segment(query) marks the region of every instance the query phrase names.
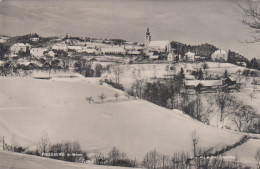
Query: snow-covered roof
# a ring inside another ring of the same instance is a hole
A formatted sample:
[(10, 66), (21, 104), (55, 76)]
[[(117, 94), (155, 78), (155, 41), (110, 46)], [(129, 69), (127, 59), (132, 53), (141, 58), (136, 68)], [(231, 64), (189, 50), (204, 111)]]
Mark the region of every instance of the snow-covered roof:
[(127, 45), (126, 44), (125, 49), (129, 50), (133, 50), (135, 48), (131, 45)]
[(29, 51), (48, 51), (48, 49), (44, 48), (33, 48)]
[(130, 54), (137, 55), (141, 53), (140, 51), (129, 51), (128, 54)]
[(186, 56), (195, 56), (195, 53), (189, 52), (185, 53)]
[(152, 55), (148, 58), (151, 59), (158, 59), (159, 57), (159, 55)]
[(184, 82), (186, 86), (193, 86), (195, 87), (200, 84), (207, 87), (213, 86), (217, 86), (222, 85), (222, 84), (221, 80), (185, 80)]
[(134, 49), (137, 50), (143, 49), (143, 47), (139, 46), (134, 46)]
[(109, 52), (113, 53), (113, 52), (117, 53), (121, 52), (125, 52), (125, 49), (121, 47), (109, 47), (107, 48), (101, 48), (101, 52), (106, 52), (104, 53), (108, 52), (109, 54)]
[(68, 46), (68, 49), (75, 50), (81, 50), (83, 48), (80, 46)]
[(17, 43), (18, 46), (25, 46), (25, 44), (23, 43)]
[(212, 54), (227, 54), (227, 52), (224, 52), (226, 51), (219, 49), (221, 50), (217, 50)]
[(170, 44), (170, 41), (166, 40), (162, 40), (164, 41), (152, 41), (149, 43), (149, 47), (156, 47), (165, 48), (165, 46)]

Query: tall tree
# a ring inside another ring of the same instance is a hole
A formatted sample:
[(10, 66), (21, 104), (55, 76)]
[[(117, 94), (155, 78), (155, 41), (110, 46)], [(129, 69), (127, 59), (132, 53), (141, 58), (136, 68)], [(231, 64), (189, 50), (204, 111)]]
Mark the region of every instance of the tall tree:
[(244, 24), (253, 30), (255, 32), (252, 35), (252, 40), (248, 41), (249, 42), (259, 42), (260, 40), (260, 9), (259, 4), (260, 6), (260, 1), (258, 0), (246, 0), (244, 5), (239, 4), (239, 5), (242, 9), (244, 12), (244, 18), (242, 22)]

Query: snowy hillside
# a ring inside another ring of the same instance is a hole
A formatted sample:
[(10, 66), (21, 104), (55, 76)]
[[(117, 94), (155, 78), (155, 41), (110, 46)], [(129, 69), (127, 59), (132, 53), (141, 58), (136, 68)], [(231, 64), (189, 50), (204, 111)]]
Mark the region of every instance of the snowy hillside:
[(0, 168), (3, 169), (17, 168), (22, 169), (34, 169), (39, 168), (58, 169), (79, 169), (77, 168), (86, 169), (128, 169), (125, 167), (118, 167), (94, 165), (86, 164), (74, 163), (57, 160), (55, 160), (47, 158), (38, 157), (29, 155), (21, 154), (10, 152), (0, 151)]
[[(19, 78), (1, 78), (0, 99), (0, 134), (5, 136), (7, 142), (29, 146), (33, 148), (41, 137), (47, 134), (52, 142), (67, 140), (78, 140), (85, 151), (92, 152), (98, 151), (107, 152), (114, 146), (125, 152), (132, 158), (136, 157), (140, 162), (146, 153), (155, 148), (159, 151), (170, 155), (174, 152), (183, 150), (191, 153), (192, 149), (191, 132), (196, 129), (200, 137), (198, 146), (222, 148), (221, 146), (237, 142), (242, 136), (242, 134), (228, 130), (224, 130), (205, 125), (190, 118), (184, 115), (179, 110), (169, 110), (158, 106), (143, 100), (127, 100), (123, 93), (110, 87), (106, 87), (89, 83), (83, 80), (72, 82), (49, 80), (42, 80)], [(100, 102), (98, 96), (102, 93), (106, 94), (108, 100), (103, 103), (95, 103), (89, 104), (84, 98), (92, 96), (96, 102)], [(112, 97), (116, 91), (122, 98), (117, 101)]]

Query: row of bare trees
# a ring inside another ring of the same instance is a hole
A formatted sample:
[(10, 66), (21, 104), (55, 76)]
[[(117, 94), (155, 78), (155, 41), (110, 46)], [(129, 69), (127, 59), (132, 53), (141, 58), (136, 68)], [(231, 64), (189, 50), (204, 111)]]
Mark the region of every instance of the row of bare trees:
[(132, 160), (129, 158), (128, 158), (126, 153), (120, 151), (118, 148), (114, 147), (113, 147), (111, 151), (106, 154), (108, 155), (105, 155), (101, 153), (97, 153), (95, 156), (95, 164), (100, 165), (120, 166), (127, 167), (137, 167), (137, 163), (135, 159), (133, 160)]
[[(155, 149), (147, 153), (144, 158), (142, 162), (142, 167), (149, 169), (190, 169), (194, 168), (199, 169), (209, 169), (207, 168), (214, 169), (234, 169), (241, 168), (239, 169), (247, 168), (251, 168), (246, 165), (239, 162), (236, 156), (229, 160), (225, 159), (224, 153), (237, 146), (244, 143), (248, 137), (242, 137), (238, 142), (233, 145), (228, 146), (216, 151), (214, 147), (204, 148), (199, 146), (199, 136), (196, 130), (194, 130), (191, 135), (192, 144), (193, 148), (192, 153), (186, 153), (182, 151), (173, 153), (173, 156), (166, 155), (159, 152)], [(260, 148), (255, 155), (256, 165), (255, 163), (256, 168), (260, 168)]]
[(86, 152), (81, 151), (81, 147), (78, 141), (69, 141), (59, 142), (52, 144), (49, 139), (45, 134), (44, 136), (42, 136), (37, 145), (37, 149), (35, 155), (39, 155), (51, 158), (67, 161), (76, 162), (82, 162), (88, 159)]

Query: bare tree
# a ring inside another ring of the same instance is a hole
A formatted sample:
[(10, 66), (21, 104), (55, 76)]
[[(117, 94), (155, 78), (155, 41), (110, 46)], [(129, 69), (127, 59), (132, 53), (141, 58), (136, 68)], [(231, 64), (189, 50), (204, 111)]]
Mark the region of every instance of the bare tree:
[(102, 103), (106, 97), (104, 93), (102, 93), (99, 97), (101, 99)]
[(88, 97), (86, 99), (89, 103), (89, 104), (94, 101), (92, 96)]
[(253, 99), (255, 94), (253, 90), (249, 95), (251, 99), (252, 102)]
[(119, 96), (119, 94), (117, 93), (115, 93), (114, 96), (116, 98), (116, 102), (118, 100)]
[(192, 138), (193, 150), (194, 157), (197, 157), (197, 150), (196, 152), (197, 145), (199, 141), (199, 136), (196, 130), (193, 130), (192, 134)]
[(132, 96), (127, 93), (125, 95), (128, 99)]
[(145, 157), (142, 162), (143, 166), (148, 169), (154, 169), (159, 168), (160, 164), (160, 155), (158, 151), (154, 149), (153, 151), (149, 152), (145, 155)]
[(42, 154), (47, 152), (48, 144), (49, 146), (50, 142), (47, 136), (48, 135), (43, 135), (45, 136), (42, 136), (37, 146), (38, 151)]
[(259, 169), (260, 169), (260, 149), (258, 149), (256, 154), (255, 157), (256, 163), (257, 161), (256, 168)]
[(242, 22), (244, 24), (250, 28), (252, 29), (253, 33), (252, 37), (253, 39), (247, 42), (253, 43), (258, 42), (260, 41), (260, 9), (259, 4), (260, 6), (260, 1), (256, 0), (246, 0), (244, 5), (239, 4), (239, 5), (242, 9), (244, 12), (244, 16), (245, 16)]
[(108, 153), (108, 159), (111, 161), (112, 165), (116, 165), (117, 162), (120, 158), (120, 151), (115, 147), (111, 148), (113, 149)]
[(239, 103), (235, 98), (236, 97), (232, 96), (228, 93), (222, 92), (218, 92), (216, 95), (216, 103), (217, 105), (220, 109), (220, 122), (222, 122), (225, 118), (231, 114), (239, 107), (236, 106), (240, 104)]
[(118, 86), (120, 83), (120, 77), (123, 72), (121, 68), (120, 67), (116, 67), (118, 68), (115, 68), (114, 72), (115, 76), (115, 81)]
[(240, 132), (245, 131), (243, 132), (248, 132), (252, 127), (257, 120), (257, 115), (253, 107), (246, 105), (240, 105), (238, 111), (234, 112), (231, 119), (233, 121)]

